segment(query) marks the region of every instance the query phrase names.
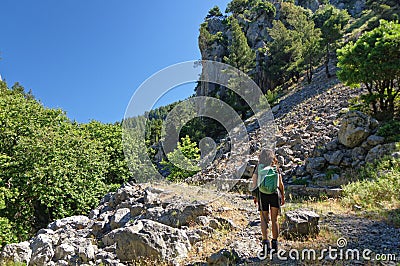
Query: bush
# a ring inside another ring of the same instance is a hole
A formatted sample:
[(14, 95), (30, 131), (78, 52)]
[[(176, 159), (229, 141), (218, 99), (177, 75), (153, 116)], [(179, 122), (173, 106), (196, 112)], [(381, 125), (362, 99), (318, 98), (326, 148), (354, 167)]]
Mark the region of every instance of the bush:
[(356, 204), (368, 211), (377, 212), (381, 215), (394, 216), (388, 218), (396, 222), (396, 212), (392, 212), (400, 207), (400, 159), (388, 158), (384, 158), (381, 162), (368, 165), (361, 170), (359, 174), (360, 180), (349, 184), (343, 187), (343, 195), (342, 202), (347, 205), (353, 206), (352, 205)]
[(200, 150), (195, 142), (191, 142), (190, 138), (187, 134), (184, 138), (182, 138), (180, 143), (178, 143), (177, 147), (174, 151), (167, 154), (168, 161), (162, 160), (161, 165), (163, 166), (163, 170), (167, 170), (169, 173), (167, 179), (171, 181), (180, 181), (194, 174), (200, 170), (198, 164), (200, 157)]
[(377, 134), (380, 136), (385, 137), (386, 142), (396, 142), (400, 141), (400, 121), (396, 120), (390, 120), (381, 126), (378, 130)]
[(274, 105), (276, 102), (278, 98), (278, 92), (273, 92), (275, 91), (268, 90), (266, 94), (265, 93), (265, 97), (266, 97), (268, 102), (270, 105)]

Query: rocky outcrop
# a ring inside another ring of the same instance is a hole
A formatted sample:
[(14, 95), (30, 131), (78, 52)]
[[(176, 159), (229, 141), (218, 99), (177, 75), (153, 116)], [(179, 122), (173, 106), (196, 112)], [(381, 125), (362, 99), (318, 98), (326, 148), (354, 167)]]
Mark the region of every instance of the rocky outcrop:
[(386, 144), (379, 144), (374, 147), (370, 150), (369, 151), (365, 158), (365, 160), (367, 163), (371, 163), (378, 159), (385, 157), (383, 156), (391, 155), (393, 152), (393, 157), (395, 157), (395, 152), (397, 149), (397, 147), (395, 143), (390, 143)]
[(30, 243), (27, 241), (19, 243), (6, 245), (0, 255), (0, 264), (2, 265), (10, 261), (20, 262), (28, 264), (31, 258), (32, 254), (32, 250), (30, 247)]
[(208, 204), (200, 202), (190, 202), (174, 196), (166, 197), (171, 192), (150, 187), (144, 188), (142, 186), (131, 183), (127, 183), (115, 192), (106, 194), (98, 207), (90, 212), (89, 216), (73, 216), (51, 222), (46, 229), (41, 229), (30, 241), (6, 245), (0, 255), (0, 263), (17, 262), (23, 262), (29, 265), (75, 265), (86, 264), (123, 265), (127, 262), (138, 261), (142, 258), (171, 262), (186, 257), (194, 244), (208, 236), (215, 231), (223, 228), (230, 229), (235, 227), (234, 223), (228, 219), (220, 217), (211, 216), (211, 208)]
[(122, 261), (133, 261), (139, 258), (146, 258), (154, 260), (171, 260), (175, 258), (182, 258), (186, 257), (191, 245), (185, 231), (162, 224), (151, 220), (143, 219), (144, 220), (139, 220), (131, 225), (111, 231), (102, 238), (103, 243), (108, 246), (115, 246), (115, 253), (118, 259)]
[(349, 111), (342, 119), (341, 126), (339, 130), (338, 137), (339, 142), (349, 148), (353, 148), (357, 146), (363, 142), (366, 138), (372, 134), (379, 124), (377, 120), (370, 117), (358, 111)]
[[(254, 51), (256, 55), (255, 66), (251, 73), (255, 81), (264, 92), (270, 87), (271, 81), (268, 79), (265, 67), (270, 64), (266, 51), (267, 43), (271, 41), (272, 39), (267, 30), (272, 27), (272, 20), (279, 19), (281, 4), (277, 1), (270, 1), (275, 6), (276, 12), (275, 18), (270, 14), (257, 9), (251, 9), (251, 11), (236, 17), (238, 20), (247, 39), (249, 45)], [(212, 16), (205, 19), (206, 29), (211, 36), (218, 36), (218, 38), (214, 38), (203, 40), (201, 35), (199, 38), (199, 47), (201, 52), (202, 60), (210, 60), (222, 62), (224, 57), (228, 55), (228, 50), (229, 42), (233, 37), (224, 16), (216, 17)], [(332, 5), (340, 9), (346, 9), (351, 15), (355, 17), (359, 16), (365, 7), (365, 0), (328, 0)], [(309, 9), (314, 12), (327, 1), (317, 0), (294, 0), (295, 4), (304, 8)], [(214, 93), (218, 87), (213, 84), (203, 84), (195, 89), (198, 96), (208, 96)], [(218, 93), (220, 96), (224, 94), (225, 89), (222, 87)]]
[(349, 168), (355, 169), (368, 163), (373, 163), (374, 161), (392, 153), (397, 149), (395, 143), (383, 144), (385, 140), (384, 138), (375, 134), (379, 123), (375, 119), (358, 111), (350, 111), (342, 117), (341, 124), (337, 137), (330, 141), (314, 152), (317, 157), (308, 158), (306, 162), (306, 172), (301, 172), (300, 175), (310, 174), (313, 179), (318, 178), (327, 178), (329, 173), (331, 179), (338, 179), (341, 172), (345, 172)]

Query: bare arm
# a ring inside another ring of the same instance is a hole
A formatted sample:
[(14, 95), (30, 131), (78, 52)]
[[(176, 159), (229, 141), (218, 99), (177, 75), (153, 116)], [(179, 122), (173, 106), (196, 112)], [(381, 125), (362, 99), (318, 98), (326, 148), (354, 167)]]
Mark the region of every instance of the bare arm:
[(257, 188), (258, 184), (257, 185), (258, 177), (258, 173), (257, 175), (258, 171), (258, 167), (257, 165), (252, 176), (253, 187), (252, 191), (253, 190), (256, 188)]
[(284, 187), (282, 175), (281, 171), (279, 171), (279, 184), (278, 182), (279, 189), (281, 193), (282, 201), (281, 200), (281, 205), (284, 205), (285, 201), (285, 196)]

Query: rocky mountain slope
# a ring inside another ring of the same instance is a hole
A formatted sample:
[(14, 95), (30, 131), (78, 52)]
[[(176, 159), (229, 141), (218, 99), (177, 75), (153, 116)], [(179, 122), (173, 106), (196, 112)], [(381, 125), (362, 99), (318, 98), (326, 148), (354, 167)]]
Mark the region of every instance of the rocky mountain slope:
[[(266, 13), (261, 10), (253, 10), (246, 14), (233, 14), (239, 21), (240, 25), (250, 47), (256, 53), (255, 61), (255, 65), (251, 73), (255, 81), (264, 92), (266, 91), (269, 86), (273, 81), (269, 80), (267, 73), (268, 69), (264, 67), (269, 65), (270, 58), (266, 52), (268, 42), (271, 42), (272, 39), (268, 31), (272, 26), (274, 20), (280, 20), (282, 1), (270, 1), (275, 8), (277, 14)], [(202, 36), (199, 37), (199, 46), (203, 60), (211, 60), (223, 62), (225, 56), (229, 55), (228, 40), (232, 40), (232, 33), (223, 16), (211, 16), (206, 19), (203, 25), (209, 34), (215, 37), (202, 42)], [(322, 5), (327, 2), (340, 9), (345, 9), (354, 17), (359, 17), (365, 7), (365, 0), (332, 0), (328, 1), (314, 0), (295, 0), (294, 4), (314, 12)], [(199, 86), (196, 91), (196, 95), (211, 95), (217, 88), (212, 83), (205, 86)]]
[[(278, 130), (278, 134), (276, 138), (276, 151), (284, 176), (286, 183), (291, 184), (301, 183), (311, 186), (316, 186), (329, 178), (340, 185), (340, 179), (344, 177), (349, 169), (356, 169), (378, 158), (383, 154), (394, 150), (394, 144), (381, 145), (384, 141), (383, 137), (375, 135), (378, 124), (376, 120), (357, 112), (349, 113), (349, 100), (363, 93), (363, 88), (351, 89), (339, 82), (337, 78), (326, 79), (322, 67), (317, 70), (314, 83), (298, 85), (289, 89), (289, 93), (282, 97), (277, 105), (272, 108)], [(210, 167), (199, 173), (188, 180), (195, 183), (203, 183), (207, 180), (220, 176), (224, 173), (229, 162), (229, 150), (230, 144), (228, 140), (217, 153), (220, 158)], [(251, 118), (246, 121), (253, 153), (243, 178), (250, 178), (258, 153), (257, 147), (261, 141), (259, 137), (263, 136), (258, 128), (255, 120)], [(360, 132), (354, 130), (359, 127)], [(333, 66), (331, 71), (335, 70)]]
[[(127, 183), (116, 192), (107, 194), (100, 202), (99, 206), (87, 216), (74, 216), (55, 221), (37, 233), (35, 237), (25, 242), (7, 245), (0, 255), (2, 263), (9, 261), (19, 261), (34, 265), (129, 265), (135, 263), (150, 265), (154, 264), (197, 265), (224, 265), (228, 263), (240, 265), (258, 265), (263, 262), (257, 256), (261, 236), (259, 215), (249, 195), (235, 192), (221, 193), (219, 197), (211, 196), (201, 189), (185, 185), (161, 187)], [(355, 149), (346, 147), (337, 141), (341, 118), (347, 111), (349, 99), (359, 94), (361, 89), (353, 90), (340, 84), (335, 78), (326, 81), (321, 70), (313, 84), (297, 86), (274, 107), (275, 117), (280, 133), (276, 149), (284, 168), (287, 182), (293, 182), (293, 175), (304, 170), (305, 179), (311, 186), (315, 180), (324, 179), (321, 168), (311, 176), (310, 158), (325, 158), (323, 154), (330, 154), (334, 149), (343, 151), (343, 157), (336, 166), (341, 169), (345, 166), (342, 162), (349, 152)], [(288, 240), (281, 237), (280, 247), (285, 250), (311, 248), (319, 250), (336, 245), (336, 239), (341, 236), (346, 239), (348, 248), (370, 248), (374, 253), (394, 254), (398, 253), (400, 240), (400, 229), (392, 227), (381, 221), (363, 218), (362, 211), (357, 209), (351, 210), (343, 209), (334, 198), (325, 203), (297, 202), (288, 195), (287, 207), (283, 209), (283, 213), (298, 207), (309, 207), (319, 214), (321, 233), (317, 238), (300, 241)], [(222, 171), (227, 159), (223, 156), (205, 173), (198, 174), (196, 178), (216, 177)], [(251, 119), (247, 122), (252, 144), (256, 145), (259, 141), (259, 133), (255, 123)], [(281, 265), (293, 265), (293, 260), (284, 261), (274, 257), (271, 263)], [(366, 260), (358, 259), (350, 261), (342, 261), (344, 265), (364, 264)], [(336, 264), (328, 256), (322, 259), (325, 265)], [(330, 165), (328, 156), (324, 163), (326, 170)], [(306, 260), (299, 264), (311, 263)], [(381, 145), (376, 141), (375, 147)], [(338, 172), (338, 178), (343, 178)]]

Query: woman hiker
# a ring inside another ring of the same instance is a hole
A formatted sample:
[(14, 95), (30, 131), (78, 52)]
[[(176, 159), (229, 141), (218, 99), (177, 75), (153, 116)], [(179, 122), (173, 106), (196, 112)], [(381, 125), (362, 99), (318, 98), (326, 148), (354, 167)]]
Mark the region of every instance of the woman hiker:
[[(252, 192), (255, 204), (258, 204), (258, 209), (260, 212), (262, 239), (262, 251), (258, 254), (264, 258), (271, 252), (276, 253), (278, 249), (278, 243), (277, 239), (279, 234), (279, 226), (277, 220), (281, 205), (284, 205), (285, 201), (284, 191), (284, 187), (282, 179), (282, 175), (278, 166), (276, 157), (273, 151), (263, 149), (259, 156), (259, 163), (252, 177), (253, 183), (253, 188)], [(272, 238), (271, 245), (268, 237), (268, 224), (269, 214), (270, 214), (272, 225)]]

